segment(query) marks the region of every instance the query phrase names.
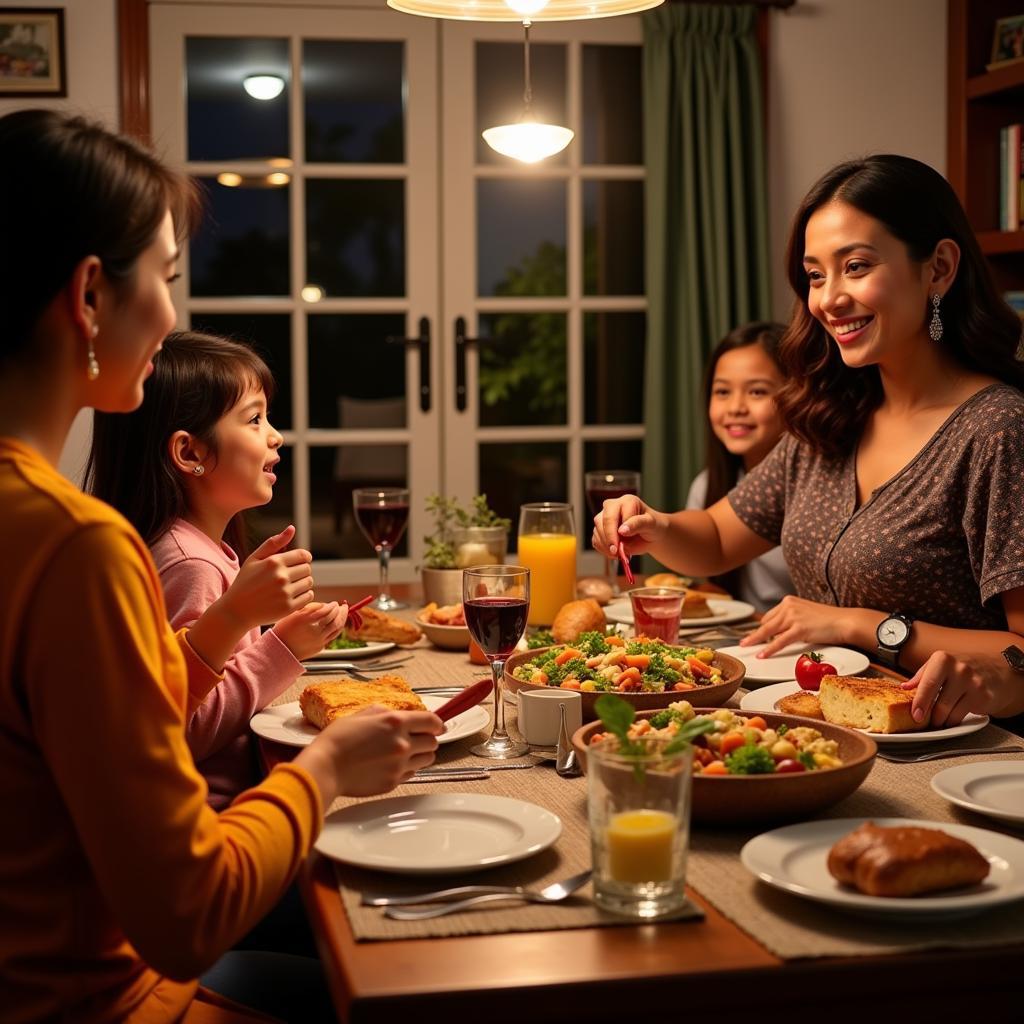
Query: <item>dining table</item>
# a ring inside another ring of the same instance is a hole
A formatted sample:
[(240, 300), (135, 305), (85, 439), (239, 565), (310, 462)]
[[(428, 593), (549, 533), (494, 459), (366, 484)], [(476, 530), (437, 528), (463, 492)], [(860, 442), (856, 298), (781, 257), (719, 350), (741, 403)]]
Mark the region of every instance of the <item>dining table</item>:
[[(463, 913), (429, 923), (386, 922), (378, 909), (358, 907), (359, 890), (392, 885), (398, 892), (431, 887), (431, 878), (396, 877), (342, 865), (314, 851), (302, 864), (298, 880), (339, 1019), (352, 1024), (379, 1024), (456, 1018), (495, 1022), (620, 1022), (626, 1016), (713, 1014), (715, 1020), (962, 1021), (979, 1014), (999, 1020), (1024, 1020), (1024, 900), (953, 921), (861, 917), (772, 889), (748, 875), (737, 854), (744, 841), (775, 826), (708, 827), (692, 824), (687, 892), (692, 912), (667, 921), (636, 922), (611, 918), (583, 899), (558, 918), (561, 907), (516, 907)], [(493, 880), (534, 885), (590, 865), (586, 840), (586, 778), (564, 779), (543, 762), (525, 770), (491, 772), (486, 780), (400, 786), (393, 796), (461, 792), (509, 795), (548, 805), (563, 818), (564, 833), (552, 849), (521, 863), (461, 877), (450, 884)], [(908, 817), (967, 824), (1024, 839), (1024, 827), (965, 811), (930, 793), (930, 775), (950, 765), (985, 759), (985, 750), (1006, 747), (1006, 760), (1024, 760), (1017, 739), (992, 724), (969, 739), (978, 755), (906, 765), (877, 762), (860, 789), (821, 817)], [(489, 669), (470, 663), (465, 651), (437, 650), (424, 639), (402, 651), (413, 656), (396, 670), (412, 684), (465, 686), (487, 675)], [(452, 766), (480, 764), (467, 750), (479, 736), (438, 747), (437, 763)], [(261, 738), (260, 751), (266, 768), (293, 756), (296, 749)], [(327, 587), (319, 598), (357, 600), (367, 588)], [(409, 618), (418, 606), (418, 587), (396, 584), (392, 593), (410, 603)], [(292, 702), (312, 677), (304, 676), (274, 703)], [(740, 622), (722, 633), (728, 643), (746, 627)], [(509, 706), (507, 723), (515, 731), (515, 706)], [(343, 798), (335, 808), (357, 803)]]

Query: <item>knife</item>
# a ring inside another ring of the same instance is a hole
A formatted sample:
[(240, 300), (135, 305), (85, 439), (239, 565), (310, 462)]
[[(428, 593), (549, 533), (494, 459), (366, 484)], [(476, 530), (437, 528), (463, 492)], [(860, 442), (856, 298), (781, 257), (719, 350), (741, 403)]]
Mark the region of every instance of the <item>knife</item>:
[(415, 775), (402, 784), (409, 784), (433, 782), (446, 782), (486, 780), (490, 777), (485, 771), (477, 771), (455, 774), (443, 774), (426, 772), (422, 775)]
[(459, 776), (483, 773), (500, 770), (506, 770), (523, 769), (535, 767), (538, 762), (507, 764), (485, 766), (440, 767), (423, 769), (416, 775)]

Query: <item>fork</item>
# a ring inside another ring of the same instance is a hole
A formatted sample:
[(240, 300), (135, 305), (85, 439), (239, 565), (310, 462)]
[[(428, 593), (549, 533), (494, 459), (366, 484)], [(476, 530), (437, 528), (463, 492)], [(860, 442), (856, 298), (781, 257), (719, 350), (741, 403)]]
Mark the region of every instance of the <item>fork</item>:
[(962, 748), (921, 753), (903, 753), (878, 751), (877, 756), (884, 760), (897, 763), (914, 763), (959, 756), (999, 754), (1018, 752), (1024, 752), (1024, 746), (1014, 746), (995, 749), (987, 748)]
[(341, 660), (336, 661), (330, 660), (303, 662), (306, 672), (333, 672), (343, 671), (348, 672), (356, 678), (360, 678), (358, 673), (386, 671), (413, 659), (411, 654), (404, 657), (386, 661), (356, 662)]

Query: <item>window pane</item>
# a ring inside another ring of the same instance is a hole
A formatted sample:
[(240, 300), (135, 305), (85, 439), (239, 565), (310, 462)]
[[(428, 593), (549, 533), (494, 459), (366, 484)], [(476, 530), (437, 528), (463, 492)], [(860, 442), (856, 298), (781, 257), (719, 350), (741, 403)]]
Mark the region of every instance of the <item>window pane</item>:
[(528, 296), (566, 295), (566, 184), (562, 181), (507, 179), (503, 180), (478, 180), (477, 185), (477, 207), (478, 295), (483, 296), (505, 295)]
[(584, 415), (586, 424), (605, 424), (642, 423), (646, 336), (646, 317), (642, 312), (602, 313), (584, 313)]
[(498, 515), (509, 517), (513, 524), (509, 542), (510, 551), (515, 551), (519, 506), (524, 503), (548, 500), (567, 501), (567, 445), (561, 442), (534, 443), (524, 442), (510, 444), (502, 443), (480, 444), (479, 449), (479, 488)]
[[(477, 161), (482, 164), (503, 164), (520, 167), (520, 162), (491, 150), (482, 137), (483, 130), (494, 126), (518, 122), (522, 117), (524, 106), (524, 47), (522, 42), (512, 43), (477, 42), (476, 47), (476, 117)], [(566, 48), (564, 44), (536, 44), (531, 41), (530, 50), (532, 100), (531, 107), (534, 121), (568, 126), (567, 99)], [(572, 142), (568, 148), (546, 160), (545, 164), (565, 164)]]
[(584, 466), (585, 472), (601, 470), (629, 470), (642, 472), (642, 440), (616, 441), (603, 441), (588, 441), (584, 443)]
[(258, 185), (245, 181), (234, 187), (228, 187), (211, 178), (199, 179), (209, 193), (208, 213), (190, 246), (190, 291), (193, 296), (277, 296), (290, 294), (289, 251), (289, 186)]
[(296, 522), (294, 495), (294, 452), (289, 446), (285, 445), (279, 449), (281, 460), (274, 469), (277, 480), (274, 486), (273, 497), (267, 505), (247, 511), (245, 515), (253, 548), (271, 536), (282, 531), (285, 527)]
[(275, 393), (269, 412), (272, 424), (279, 430), (290, 430), (293, 426), (292, 412), (291, 335), (290, 315), (284, 314), (220, 314), (194, 313), (191, 318), (193, 329), (224, 336), (251, 346), (267, 364), (276, 385)]
[(305, 40), (303, 44), (303, 78), (305, 107), (306, 159), (313, 162), (401, 163), (404, 159), (404, 104), (403, 44), (399, 42)]
[(584, 208), (584, 293), (588, 295), (642, 295), (644, 291), (644, 247), (643, 240), (644, 196), (643, 182), (637, 181), (586, 181), (583, 188)]
[(405, 317), (400, 314), (374, 315), (316, 315), (308, 317), (308, 365), (309, 427), (364, 429), (406, 427), (405, 343), (388, 343), (387, 337), (405, 338)]
[(585, 45), (583, 49), (583, 130), (584, 164), (627, 164), (638, 165), (643, 163), (641, 48), (637, 46)]
[(403, 180), (311, 180), (306, 181), (307, 284), (320, 288), (326, 297), (402, 296), (405, 292), (405, 185)]
[[(188, 159), (195, 161), (286, 158), (290, 156), (288, 115), (291, 72), (287, 39), (227, 38), (188, 37), (186, 41)], [(285, 82), (283, 92), (271, 99), (257, 99), (248, 94), (243, 85), (244, 78), (255, 75), (274, 75)]]
[(535, 314), (485, 314), (480, 316), (479, 336), (488, 340), (479, 343), (479, 421), (482, 426), (564, 424), (567, 420), (567, 397), (566, 315), (561, 313), (539, 313)]
[[(407, 448), (401, 445), (372, 446), (344, 445), (340, 446), (319, 446), (310, 448), (311, 514), (311, 541), (314, 558), (341, 558), (356, 559), (375, 558), (374, 550), (354, 520), (352, 492), (355, 488), (379, 485), (407, 486)], [(394, 557), (408, 556), (408, 532), (405, 533), (393, 553)]]

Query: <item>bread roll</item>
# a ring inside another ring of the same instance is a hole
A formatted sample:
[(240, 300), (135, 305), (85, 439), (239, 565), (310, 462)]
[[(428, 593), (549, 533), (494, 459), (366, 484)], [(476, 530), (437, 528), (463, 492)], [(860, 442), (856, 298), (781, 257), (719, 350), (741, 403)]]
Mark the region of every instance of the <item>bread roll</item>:
[(832, 847), (828, 859), (828, 870), (840, 881), (870, 895), (884, 897), (910, 897), (978, 884), (986, 878), (990, 870), (989, 861), (969, 843), (940, 830), (911, 827), (882, 828), (868, 822), (841, 839)]
[(606, 626), (605, 615), (598, 603), (593, 598), (568, 602), (558, 611), (552, 624), (551, 631), (557, 643), (566, 644), (574, 642), (581, 633), (595, 630), (603, 633)]
[(659, 587), (684, 588), (693, 581), (669, 572), (662, 572), (646, 577), (644, 586)]
[(826, 675), (822, 679), (818, 693), (821, 710), (826, 721), (834, 724), (886, 734), (918, 731), (926, 727), (926, 723), (916, 723), (911, 714), (914, 691), (903, 690), (898, 682), (888, 679)]
[(399, 645), (410, 645), (416, 643), (423, 634), (416, 625), (369, 607), (363, 607), (358, 613), (362, 619), (362, 628), (357, 630), (347, 624), (344, 631), (347, 638), (369, 641), (393, 642)]
[(691, 589), (686, 589), (682, 603), (681, 618), (694, 618), (709, 617), (713, 614), (708, 604), (707, 595), (703, 592)]
[(321, 730), (337, 718), (347, 716), (372, 705), (378, 705), (397, 710), (427, 710), (420, 698), (403, 678), (396, 676), (382, 676), (371, 682), (365, 683), (347, 679), (311, 684), (305, 687), (299, 698), (300, 708), (305, 719)]
[(599, 577), (587, 577), (577, 581), (577, 596), (581, 599), (594, 599), (602, 606), (608, 604), (613, 596), (613, 591), (609, 582)]

